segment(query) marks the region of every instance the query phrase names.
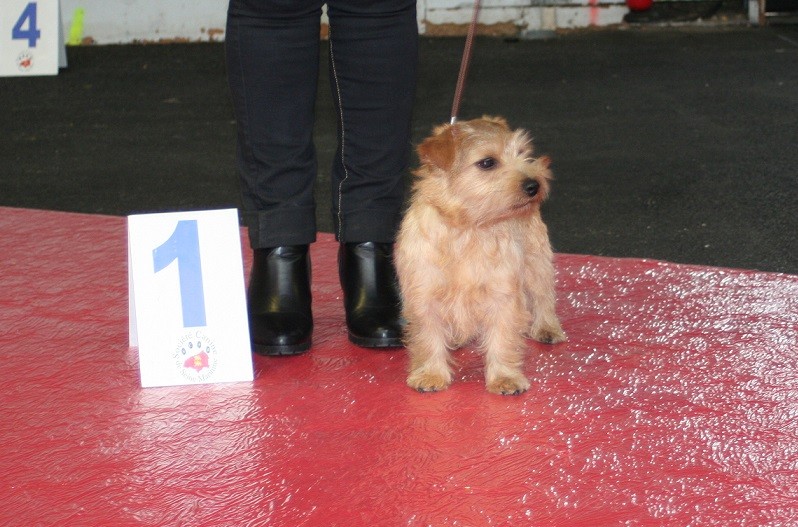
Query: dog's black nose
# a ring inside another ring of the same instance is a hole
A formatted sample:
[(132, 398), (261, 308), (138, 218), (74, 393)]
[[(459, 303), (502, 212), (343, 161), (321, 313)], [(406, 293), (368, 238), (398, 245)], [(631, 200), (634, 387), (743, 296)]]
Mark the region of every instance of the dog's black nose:
[(539, 182), (531, 178), (524, 181), (522, 185), (523, 190), (528, 196), (533, 197), (538, 193), (540, 186)]

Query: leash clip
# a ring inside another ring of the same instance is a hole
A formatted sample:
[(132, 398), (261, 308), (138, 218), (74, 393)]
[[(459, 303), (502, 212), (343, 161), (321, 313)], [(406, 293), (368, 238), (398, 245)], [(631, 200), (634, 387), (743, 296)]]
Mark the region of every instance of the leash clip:
[(480, 5), (480, 0), (474, 0), (474, 9), (472, 18), (467, 35), (462, 59), (453, 101), (450, 124), (454, 124), (457, 118), (464, 88), (468, 67), (470, 62), (470, 58), (478, 17)]

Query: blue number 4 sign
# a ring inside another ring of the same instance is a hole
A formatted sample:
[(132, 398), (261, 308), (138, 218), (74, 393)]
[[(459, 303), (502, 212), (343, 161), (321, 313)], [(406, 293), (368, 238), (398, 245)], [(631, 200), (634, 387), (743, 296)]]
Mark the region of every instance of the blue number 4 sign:
[(12, 39), (17, 40), (28, 40), (28, 46), (32, 48), (36, 47), (37, 40), (41, 39), (41, 32), (37, 26), (37, 2), (29, 2), (24, 9), (12, 29)]

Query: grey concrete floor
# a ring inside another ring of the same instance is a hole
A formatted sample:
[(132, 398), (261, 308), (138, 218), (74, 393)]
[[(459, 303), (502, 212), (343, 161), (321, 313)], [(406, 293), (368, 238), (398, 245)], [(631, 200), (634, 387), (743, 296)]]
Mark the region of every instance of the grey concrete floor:
[[(542, 41), (477, 38), (460, 118), (465, 119), (485, 114), (504, 115), (512, 125), (530, 129), (540, 153), (551, 156), (556, 180), (544, 213), (557, 252), (658, 259), (675, 262), (798, 273), (798, 26), (750, 27), (706, 27), (699, 24), (686, 27), (650, 27), (571, 32)], [(0, 78), (0, 205), (118, 215), (140, 212), (239, 206), (234, 160), (235, 127), (225, 75), (223, 44), (174, 45), (77, 47), (68, 49), (69, 66), (56, 77)], [(422, 38), (420, 78), (412, 139), (419, 143), (435, 124), (448, 121), (463, 44), (463, 38)], [(328, 167), (335, 148), (335, 124), (324, 64), (317, 108), (316, 139), (320, 170), (317, 187), (318, 220), (322, 230), (330, 231)]]

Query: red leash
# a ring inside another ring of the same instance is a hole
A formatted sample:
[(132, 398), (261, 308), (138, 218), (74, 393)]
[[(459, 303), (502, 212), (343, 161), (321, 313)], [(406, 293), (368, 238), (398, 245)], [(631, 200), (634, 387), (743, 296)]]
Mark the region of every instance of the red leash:
[(480, 0), (474, 0), (474, 10), (471, 22), (466, 39), (465, 45), (456, 87), (451, 114), (450, 124), (454, 124), (457, 118), (464, 88), (465, 80), (467, 73), (473, 44), (473, 40), (476, 28), (480, 4)]

